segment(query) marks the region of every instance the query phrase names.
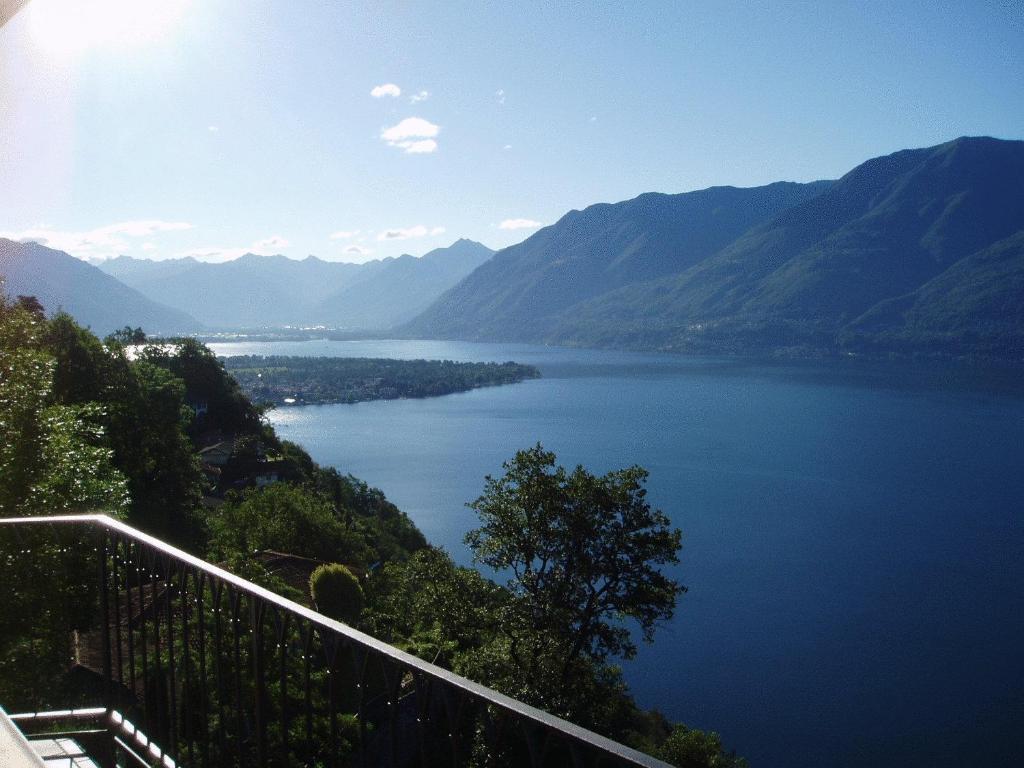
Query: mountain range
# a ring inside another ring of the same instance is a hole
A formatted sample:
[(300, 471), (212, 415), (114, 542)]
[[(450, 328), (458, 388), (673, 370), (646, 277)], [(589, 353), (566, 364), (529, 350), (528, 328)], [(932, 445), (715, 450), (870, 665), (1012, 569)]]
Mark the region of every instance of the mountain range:
[(63, 309), (102, 336), (127, 325), (144, 327), (148, 331), (158, 333), (194, 332), (202, 329), (202, 324), (188, 314), (152, 300), (89, 264), (62, 252), (34, 243), (21, 243), (0, 237), (0, 275), (5, 293), (12, 297), (20, 295), (35, 296), (50, 313)]
[(633, 200), (574, 211), (519, 244), (502, 250), (399, 331), (410, 336), (691, 351), (833, 353), (841, 351), (975, 353), (1017, 358), (1024, 356), (1024, 142), (982, 138), (961, 138), (932, 148), (906, 150), (864, 162), (836, 181), (746, 189), (714, 188), (675, 196), (643, 195)]
[(1024, 142), (975, 137), (869, 159), (835, 181), (781, 182), (753, 188), (717, 187), (678, 194), (647, 193), (630, 200), (575, 210), (517, 244), (496, 252), (466, 239), (416, 258), (404, 256), (359, 265), (251, 255), (217, 265), (184, 259), (157, 262), (120, 257), (95, 267), (43, 246), (0, 240), (0, 271), (9, 294), (35, 294), (49, 308), (63, 307), (100, 332), (130, 324), (156, 331), (314, 326), (415, 337), (703, 352), (809, 355), (847, 353), (980, 355), (1024, 360)]
[(100, 269), (141, 293), (189, 313), (210, 328), (230, 329), (320, 325), (350, 330), (378, 331), (412, 318), (494, 253), (483, 244), (461, 239), (449, 247), (436, 249), (417, 259), (407, 255), (359, 264), (329, 262), (310, 256), (300, 261), (280, 256), (247, 255), (222, 263), (208, 263), (189, 258), (159, 261), (121, 257), (99, 263)]

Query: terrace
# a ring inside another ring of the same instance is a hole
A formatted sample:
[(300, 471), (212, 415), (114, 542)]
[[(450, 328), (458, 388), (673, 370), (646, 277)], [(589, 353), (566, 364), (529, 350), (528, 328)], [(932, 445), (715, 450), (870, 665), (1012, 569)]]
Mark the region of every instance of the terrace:
[(14, 640), (15, 655), (0, 662), (0, 759), (4, 766), (348, 766), (666, 766), (662, 762), (451, 673), (269, 591), (104, 515), (0, 519), (0, 551), (8, 610), (0, 630), (0, 639)]

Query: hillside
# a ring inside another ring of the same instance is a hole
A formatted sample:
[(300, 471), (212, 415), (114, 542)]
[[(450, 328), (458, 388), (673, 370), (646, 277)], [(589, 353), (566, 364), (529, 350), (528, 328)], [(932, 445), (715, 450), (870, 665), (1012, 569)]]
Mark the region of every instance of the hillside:
[(354, 285), (347, 285), (322, 301), (311, 310), (311, 317), (321, 324), (345, 328), (386, 329), (411, 319), (428, 307), (445, 291), (452, 287), (491, 257), (494, 252), (480, 243), (461, 238), (451, 246), (433, 250), (419, 258), (408, 255), (384, 260), (372, 275)]
[(101, 336), (128, 325), (140, 327), (149, 333), (193, 332), (202, 328), (202, 324), (187, 314), (152, 300), (95, 267), (65, 253), (34, 243), (20, 243), (0, 237), (0, 275), (5, 279), (4, 292), (10, 296), (29, 295), (37, 297), (44, 307), (52, 311), (62, 309)]
[[(479, 318), (465, 291), (492, 298), (504, 290), (499, 281), (485, 281), (480, 269), (408, 326), (416, 334), (477, 338), (511, 338), (560, 344), (705, 351), (833, 353), (839, 350), (968, 353), (1019, 356), (1022, 335), (1020, 275), (1024, 268), (1018, 233), (1024, 229), (1024, 142), (968, 137), (931, 148), (903, 151), (864, 162), (817, 195), (776, 213), (720, 247), (670, 273), (647, 280), (633, 280), (607, 291), (592, 283), (591, 297), (573, 301), (584, 289), (577, 287), (557, 311), (546, 313), (542, 322), (523, 325), (509, 298), (493, 303), (490, 318)], [(553, 250), (542, 260), (537, 249), (532, 276), (553, 268), (562, 258)], [(577, 234), (577, 241), (588, 241), (599, 229)], [(678, 245), (665, 243), (659, 250), (673, 254)], [(508, 249), (494, 256), (493, 263), (507, 257)], [(567, 217), (550, 229), (562, 229)]]
[(828, 181), (804, 185), (782, 182), (752, 189), (721, 187), (673, 195), (651, 193), (617, 204), (597, 204), (580, 211), (572, 211), (519, 244), (503, 249), (409, 324), (405, 330), (418, 335), (452, 338), (504, 340), (539, 340), (547, 337), (559, 324), (558, 316), (571, 306), (621, 286), (675, 274), (703, 260), (737, 238), (740, 234), (791, 206), (816, 195), (828, 187)]
[(261, 256), (250, 254), (224, 263), (207, 263), (189, 259), (154, 261), (121, 257), (104, 262), (99, 268), (141, 292), (191, 314), (212, 328), (272, 328), (285, 326), (322, 325), (345, 329), (380, 330), (413, 317), (490, 256), (493, 251), (478, 243), (462, 239), (447, 248), (438, 248), (419, 258), (405, 256), (356, 264), (324, 261), (313, 256), (299, 261), (280, 256)]

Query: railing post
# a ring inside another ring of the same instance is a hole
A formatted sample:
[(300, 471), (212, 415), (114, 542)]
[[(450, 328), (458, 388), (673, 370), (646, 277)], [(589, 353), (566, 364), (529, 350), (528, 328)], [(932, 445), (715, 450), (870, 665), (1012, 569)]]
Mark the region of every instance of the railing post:
[(267, 768), (267, 730), (266, 715), (264, 706), (265, 694), (265, 675), (263, 626), (264, 614), (264, 605), (262, 601), (254, 598), (250, 598), (250, 615), (252, 644), (253, 666), (254, 711), (257, 761), (260, 768)]
[(99, 595), (103, 657), (104, 698), (103, 703), (106, 713), (103, 722), (107, 729), (107, 737), (97, 741), (93, 757), (104, 768), (116, 768), (114, 752), (112, 748), (113, 740), (112, 719), (111, 715), (115, 707), (112, 676), (112, 650), (109, 607), (109, 575), (107, 559), (107, 544), (109, 536), (106, 527), (100, 526), (98, 532), (98, 540), (96, 549), (99, 560)]
[(107, 565), (107, 541), (108, 535), (106, 527), (100, 526), (98, 532), (98, 540), (97, 551), (99, 559), (99, 577), (101, 625), (103, 652), (104, 706), (109, 714), (113, 709), (112, 662), (111, 640), (109, 610), (108, 587), (109, 576)]

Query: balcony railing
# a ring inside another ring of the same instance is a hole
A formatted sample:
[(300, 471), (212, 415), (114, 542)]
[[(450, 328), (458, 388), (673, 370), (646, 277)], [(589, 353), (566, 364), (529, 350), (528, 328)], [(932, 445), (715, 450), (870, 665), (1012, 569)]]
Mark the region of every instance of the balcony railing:
[[(12, 624), (43, 627), (50, 643), (67, 643), (53, 658), (79, 672), (70, 703), (56, 708), (46, 685), (19, 691), (18, 702), (0, 701), (26, 733), (79, 732), (94, 740), (96, 732), (109, 736), (109, 745), (92, 756), (99, 765), (123, 762), (123, 755), (148, 765), (223, 766), (489, 766), (667, 766), (653, 758), (435, 666), (103, 515), (0, 519), (0, 557), (8, 599), (22, 607)], [(53, 654), (43, 639), (25, 658)]]

